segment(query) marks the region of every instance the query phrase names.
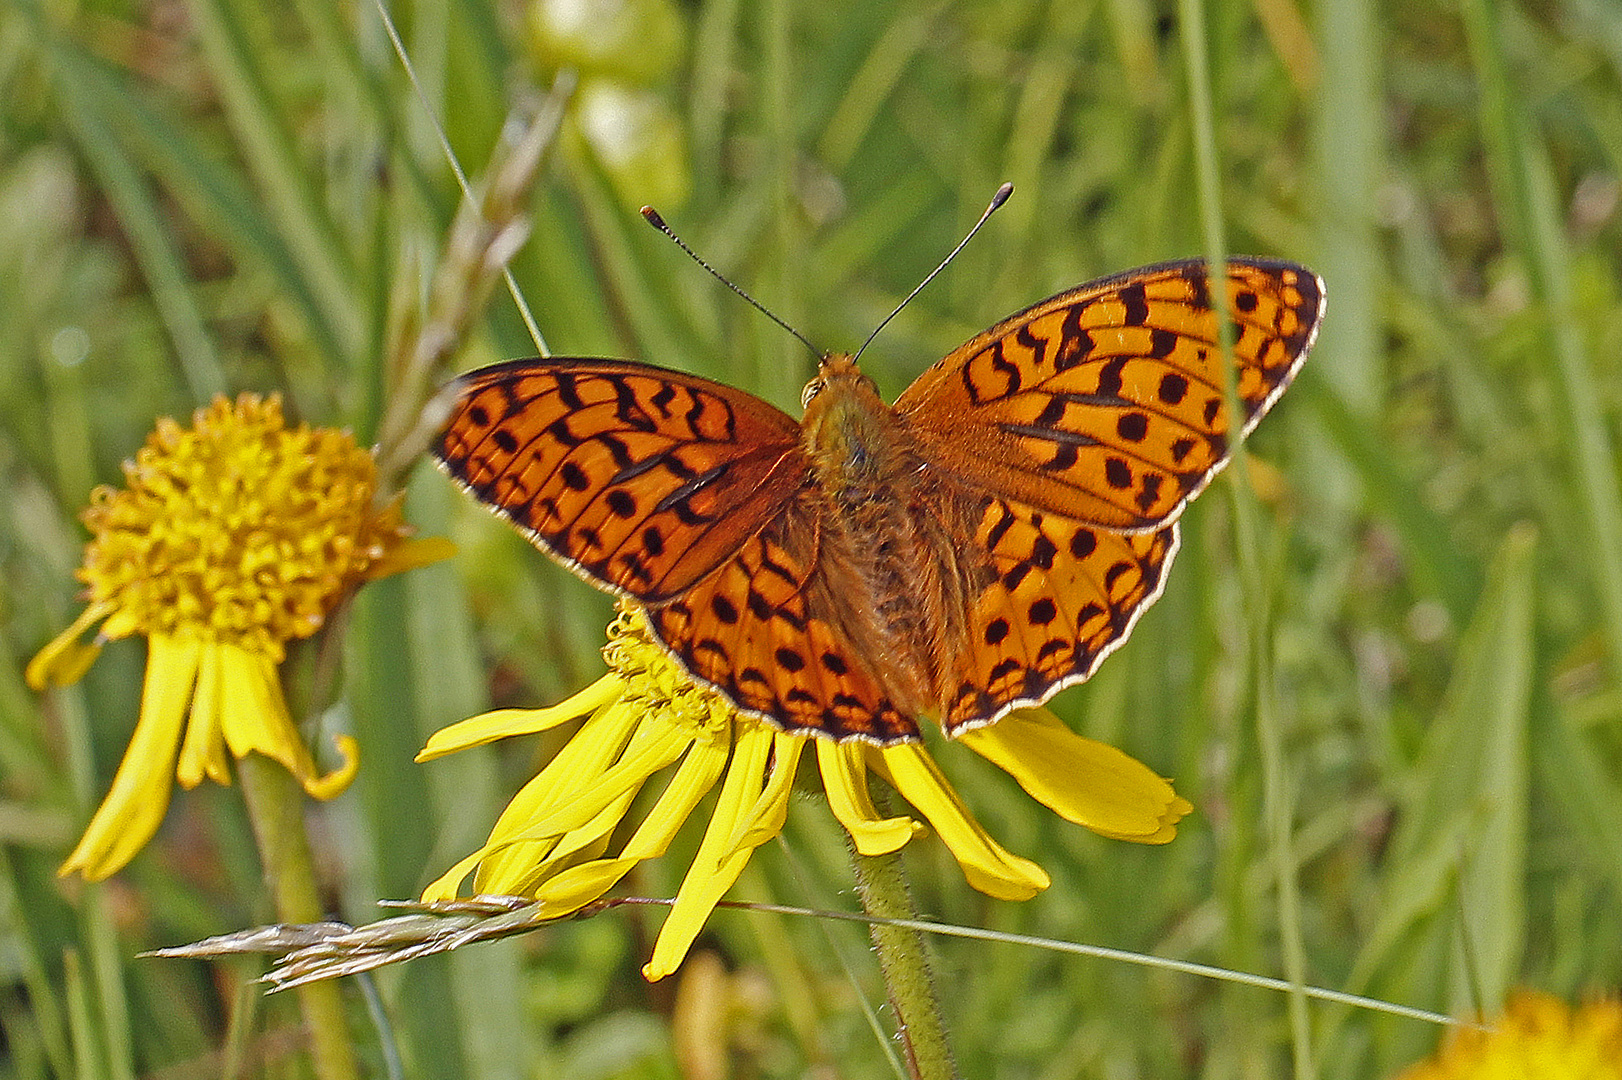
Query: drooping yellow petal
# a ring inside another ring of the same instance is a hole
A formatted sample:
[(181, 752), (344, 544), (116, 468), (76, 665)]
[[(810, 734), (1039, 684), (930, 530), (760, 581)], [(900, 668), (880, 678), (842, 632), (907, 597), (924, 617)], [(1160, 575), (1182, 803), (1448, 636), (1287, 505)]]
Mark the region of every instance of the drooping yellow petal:
[(654, 982), (672, 973), (680, 964), (719, 899), (735, 883), (753, 851), (753, 847), (734, 848), (734, 838), (749, 835), (749, 817), (763, 809), (756, 804), (765, 785), (765, 769), (775, 734), (760, 724), (738, 724), (732, 758), (713, 814), (694, 860), (679, 889), (675, 903), (658, 936), (651, 959), (643, 968), (644, 977)]
[(663, 855), (676, 832), (720, 776), (728, 761), (726, 746), (714, 740), (696, 741), (667, 787), (617, 858), (597, 858), (555, 873), (520, 893), (544, 902), (539, 918), (564, 916), (601, 897), (638, 862)]
[(233, 643), (223, 642), (217, 645), (222, 693), (221, 728), (230, 753), (239, 759), (254, 751), (284, 765), (310, 796), (329, 800), (344, 791), (358, 770), (358, 745), (351, 737), (338, 737), (337, 744), (343, 761), (331, 773), (321, 774), (289, 714), (275, 661), (270, 656), (240, 647)]
[(624, 848), (622, 854), (633, 859), (655, 858), (664, 854), (677, 831), (722, 774), (728, 760), (727, 745), (721, 741), (697, 740), (693, 745), (667, 787)]
[[(535, 829), (535, 822), (544, 821), (555, 808), (568, 806), (601, 791), (598, 779), (633, 736), (639, 718), (625, 704), (617, 702), (595, 712), (545, 768), (520, 789), (497, 820), (486, 846), (488, 853), (475, 879), (479, 889), (485, 881), (510, 881), (524, 878), (529, 869), (549, 857), (564, 829)], [(615, 798), (622, 792), (607, 792), (607, 798)]]
[(872, 803), (866, 780), (867, 767), (861, 747), (854, 742), (839, 743), (826, 739), (815, 739), (815, 746), (824, 787), (830, 807), (837, 819), (850, 835), (859, 853), (868, 856), (888, 854), (898, 850), (924, 829), (921, 824), (907, 816), (882, 818)]
[(134, 733), (111, 786), (76, 847), (57, 872), (62, 876), (78, 871), (88, 880), (101, 881), (126, 865), (156, 831), (163, 818), (170, 796), (170, 784), (188, 700), (197, 673), (199, 645), (194, 639), (156, 634), (150, 641), (140, 714)]
[(50, 684), (64, 686), (78, 682), (100, 651), (99, 645), (82, 643), (78, 640), (89, 628), (108, 616), (115, 609), (112, 603), (99, 603), (88, 606), (71, 625), (59, 634), (31, 659), (25, 670), (25, 683), (36, 692), (42, 691)]
[(606, 675), (561, 703), (542, 709), (502, 709), (478, 715), (436, 731), (416, 757), (416, 761), (425, 762), (474, 746), (484, 745), (502, 738), (545, 731), (574, 719), (587, 716), (617, 699), (623, 691), (624, 680), (614, 675)]
[(1177, 796), (1170, 783), (1119, 749), (1075, 734), (1047, 709), (1026, 709), (1012, 712), (999, 723), (964, 733), (958, 740), (1013, 776), (1030, 795), (1066, 819), (1110, 838), (1162, 845), (1176, 836), (1176, 823), (1192, 809), (1191, 804)]
[(543, 904), (537, 918), (555, 918), (570, 914), (599, 898), (622, 879), (627, 872), (641, 860), (622, 856), (618, 858), (598, 859), (569, 868), (548, 879), (536, 890), (535, 899)]
[(543, 769), (520, 789), (498, 820), (492, 832), (492, 840), (506, 834), (530, 833), (533, 822), (543, 817), (555, 807), (568, 805), (590, 794), (602, 775), (634, 736), (639, 720), (634, 711), (619, 701), (594, 713)]
[(221, 728), (231, 754), (239, 759), (251, 752), (257, 752), (281, 764), (296, 776), (310, 775), (314, 769), (302, 740), (298, 736), (288, 713), (274, 662), (266, 656), (223, 642), (218, 648), (222, 693), (229, 706), (221, 710)]
[[(485, 895), (539, 895), (542, 884), (559, 874), (584, 863), (598, 860), (606, 850), (611, 837), (636, 795), (636, 790), (632, 789), (611, 800), (586, 822), (555, 837), (545, 858), (530, 861), (489, 859), (475, 876), (475, 890)], [(538, 826), (537, 833), (549, 833), (547, 826)]]
[(723, 858), (740, 853), (746, 854), (779, 834), (785, 824), (789, 797), (806, 737), (773, 731), (772, 746), (767, 782), (752, 806), (747, 810), (724, 852)]
[(221, 677), (220, 646), (215, 642), (204, 642), (199, 652), (197, 678), (188, 722), (176, 770), (177, 781), (188, 790), (196, 787), (206, 776), (223, 785), (231, 783), (221, 718), (223, 688)]
[(869, 765), (887, 779), (940, 835), (973, 887), (999, 899), (1026, 900), (1050, 886), (1051, 880), (1038, 864), (1007, 852), (973, 819), (931, 757), (917, 744), (903, 744), (895, 747), (864, 747)]
[(453, 900), (457, 897), (461, 883), (479, 864), (489, 851), (489, 844), (476, 850), (459, 861), (443, 874), (428, 885), (421, 894), (421, 899), (426, 903), (430, 903)]
[(507, 823), (505, 814), (492, 835), (518, 839), (515, 829), (525, 837), (537, 839), (556, 837), (582, 827), (611, 804), (638, 791), (650, 776), (678, 760), (691, 742), (691, 735), (669, 725), (639, 723), (621, 757), (605, 768), (594, 772), (577, 766), (574, 773), (580, 783), (565, 797), (554, 777), (523, 823)]
[(340, 758), (339, 767), (326, 774), (312, 776), (303, 782), (304, 789), (311, 797), (325, 801), (336, 797), (347, 789), (358, 772), (360, 762), (359, 743), (353, 736), (339, 734), (333, 739)]

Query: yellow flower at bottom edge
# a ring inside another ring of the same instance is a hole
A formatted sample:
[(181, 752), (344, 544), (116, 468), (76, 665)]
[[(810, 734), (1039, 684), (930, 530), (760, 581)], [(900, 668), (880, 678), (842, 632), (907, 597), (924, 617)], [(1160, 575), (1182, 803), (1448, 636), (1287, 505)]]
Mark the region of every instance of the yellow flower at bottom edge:
[[(86, 584), (87, 610), (29, 663), (25, 679), (38, 690), (79, 680), (105, 641), (141, 633), (149, 650), (138, 723), (110, 790), (60, 871), (99, 881), (123, 867), (155, 833), (169, 804), (171, 772), (189, 790), (205, 777), (229, 784), (228, 757), (260, 753), (284, 765), (313, 797), (329, 799), (346, 788), (359, 764), (353, 739), (337, 739), (343, 765), (321, 775), (289, 715), (277, 672), (288, 641), (313, 634), (348, 591), (363, 582), (446, 557), (453, 550), (445, 539), (409, 541), (396, 504), (375, 508), (376, 462), (346, 431), (285, 425), (279, 397), (243, 394), (233, 403), (222, 397), (196, 412), (191, 430), (165, 417), (132, 462), (125, 462), (125, 488), (97, 487), (82, 518), (93, 535), (77, 576)], [(93, 645), (79, 640), (99, 622), (101, 628)]]
[(1454, 1032), (1435, 1056), (1401, 1072), (1396, 1080), (1622, 1080), (1622, 1003), (1614, 1000), (1598, 1001), (1573, 1009), (1551, 994), (1522, 990), (1512, 996), (1491, 1031), (1464, 1029)]
[[(436, 732), (418, 758), (420, 762), (504, 737), (542, 731), (583, 716), (586, 721), (553, 760), (518, 792), (498, 820), (487, 842), (424, 890), (423, 901), (451, 900), (470, 872), (475, 894), (527, 896), (541, 902), (541, 918), (565, 916), (602, 897), (639, 861), (660, 856), (701, 799), (719, 782), (715, 810), (643, 974), (652, 981), (676, 970), (717, 902), (738, 878), (754, 850), (782, 830), (801, 753), (812, 742), (830, 808), (864, 856), (895, 852), (924, 829), (913, 817), (880, 817), (869, 795), (867, 772), (879, 774), (935, 829), (975, 888), (1000, 899), (1028, 900), (1051, 881), (1038, 865), (1005, 850), (978, 825), (921, 744), (885, 747), (787, 734), (735, 711), (720, 695), (693, 682), (651, 637), (641, 610), (623, 602), (604, 651), (611, 672), (585, 690), (549, 709), (498, 709)], [(1045, 710), (1023, 710), (959, 740), (1013, 775), (1030, 794), (1064, 817), (1113, 838), (1165, 844), (1190, 806), (1159, 776), (1118, 749), (1077, 736)], [(656, 773), (674, 769), (653, 807), (615, 854), (609, 844), (637, 793)]]

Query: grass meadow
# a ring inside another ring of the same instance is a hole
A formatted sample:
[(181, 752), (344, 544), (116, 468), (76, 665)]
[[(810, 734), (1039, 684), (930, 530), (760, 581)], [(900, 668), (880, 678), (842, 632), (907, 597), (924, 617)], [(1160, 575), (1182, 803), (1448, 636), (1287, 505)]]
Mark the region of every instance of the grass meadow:
[[(1513, 986), (1539, 987), (1575, 1001), (1622, 988), (1622, 8), (1611, 0), (1253, 0), (884, 0), (855, 5), (788, 0), (420, 1), (389, 6), (417, 78), (410, 81), (372, 0), (265, 5), (244, 0), (6, 0), (0, 22), (0, 1078), (310, 1076), (292, 995), (262, 996), (259, 961), (140, 960), (136, 953), (275, 920), (237, 786), (177, 792), (161, 832), (124, 872), (97, 886), (54, 873), (110, 782), (138, 711), (145, 651), (139, 637), (111, 644), (81, 684), (39, 696), (23, 685), (22, 666), (78, 613), (79, 514), (95, 484), (114, 483), (159, 416), (184, 417), (219, 393), (280, 391), (292, 416), (375, 438), (394, 386), (386, 356), (434, 298), (460, 196), (445, 147), (475, 181), (488, 174), (509, 120), (572, 90), (522, 212), (531, 230), (510, 271), (552, 353), (634, 357), (743, 385), (792, 413), (814, 364), (804, 347), (730, 295), (637, 217), (649, 202), (706, 258), (824, 349), (852, 349), (955, 243), (1006, 179), (1016, 194), (958, 259), (887, 328), (862, 360), (888, 397), (978, 329), (1063, 287), (1148, 262), (1225, 251), (1294, 258), (1327, 279), (1329, 314), (1310, 360), (1231, 470), (1184, 515), (1184, 544), (1162, 598), (1094, 679), (1051, 702), (1067, 723), (1168, 775), (1196, 809), (1165, 848), (1107, 841), (1057, 819), (975, 755), (933, 738), (937, 758), (991, 834), (1051, 873), (1052, 888), (1023, 904), (981, 896), (931, 836), (905, 852), (918, 909), (933, 920), (1280, 977), (1461, 1017), (1495, 1010)], [(663, 911), (623, 908), (339, 984), (366, 1075), (428, 1078), (854, 1078), (892, 1075), (883, 984), (860, 924), (718, 910), (681, 973), (651, 986), (639, 974)], [(481, 840), (508, 797), (562, 741), (552, 734), (413, 765), (429, 732), (493, 706), (549, 704), (596, 679), (610, 600), (552, 563), (419, 460), (408, 475), (406, 513), (421, 534), (455, 538), (457, 559), (371, 585), (283, 670), (299, 715), (360, 739), (363, 767), (348, 794), (307, 811), (328, 910), (351, 923), (377, 918), (377, 899), (411, 897)], [(938, 937), (933, 958), (961, 1076), (991, 1080), (1390, 1076), (1437, 1044), (1437, 1024), (1032, 944)], [(733, 891), (735, 899), (857, 911), (842, 832), (809, 789)], [(505, 284), (467, 315), (444, 374), (538, 351)], [(620, 891), (671, 896), (698, 840), (692, 829)]]

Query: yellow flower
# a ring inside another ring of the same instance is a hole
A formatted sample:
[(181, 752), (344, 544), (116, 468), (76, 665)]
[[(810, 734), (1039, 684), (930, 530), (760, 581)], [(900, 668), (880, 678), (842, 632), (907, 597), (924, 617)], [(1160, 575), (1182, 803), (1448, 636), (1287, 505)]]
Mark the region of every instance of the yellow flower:
[[(320, 428), (286, 429), (279, 398), (243, 394), (234, 404), (222, 397), (195, 414), (193, 430), (165, 417), (125, 471), (126, 488), (98, 487), (82, 519), (93, 534), (78, 576), (86, 585), (87, 610), (29, 663), (25, 678), (36, 689), (80, 679), (104, 641), (141, 633), (149, 649), (139, 720), (111, 789), (60, 871), (100, 881), (123, 867), (158, 829), (170, 798), (169, 773), (189, 790), (206, 777), (229, 784), (227, 752), (238, 758), (255, 751), (282, 763), (315, 798), (330, 798), (346, 788), (358, 763), (353, 739), (337, 739), (343, 765), (322, 775), (290, 718), (278, 676), (287, 641), (312, 635), (347, 592), (362, 582), (447, 556), (448, 540), (407, 541), (397, 505), (374, 507), (375, 461), (347, 432)], [(99, 622), (100, 630), (92, 645), (79, 639)]]
[[(582, 716), (586, 721), (555, 758), (512, 799), (485, 844), (424, 890), (423, 901), (451, 900), (470, 871), (476, 894), (525, 896), (541, 901), (540, 918), (564, 916), (603, 896), (639, 861), (660, 856), (703, 797), (720, 782), (715, 810), (643, 975), (655, 981), (675, 971), (717, 902), (738, 878), (754, 849), (781, 831), (798, 765), (807, 742), (812, 741), (828, 804), (862, 855), (894, 853), (925, 827), (911, 816), (881, 817), (868, 794), (868, 771), (881, 776), (937, 831), (973, 887), (1000, 899), (1028, 900), (1051, 882), (1039, 865), (1004, 850), (973, 818), (924, 748), (916, 743), (887, 747), (790, 735), (738, 713), (717, 693), (693, 683), (650, 636), (641, 610), (623, 602), (604, 652), (611, 672), (587, 689), (550, 709), (499, 709), (436, 732), (417, 760), (426, 760), (508, 736), (542, 731)], [(1076, 736), (1044, 710), (1024, 710), (960, 740), (1014, 776), (1028, 792), (1062, 816), (1111, 837), (1150, 843), (1167, 843), (1191, 806), (1148, 768), (1112, 747)], [(647, 816), (613, 855), (609, 843), (644, 782), (673, 765), (675, 771)]]
[(1397, 1080), (1622, 1080), (1622, 1001), (1597, 1001), (1572, 1011), (1557, 997), (1540, 992), (1522, 991), (1511, 996), (1503, 1014), (1491, 1030), (1459, 1029), (1435, 1056), (1402, 1072)]

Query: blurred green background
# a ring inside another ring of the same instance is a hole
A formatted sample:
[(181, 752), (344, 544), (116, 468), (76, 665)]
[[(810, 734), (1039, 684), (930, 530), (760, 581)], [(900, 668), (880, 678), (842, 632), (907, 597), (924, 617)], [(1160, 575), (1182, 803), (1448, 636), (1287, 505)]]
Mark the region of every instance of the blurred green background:
[[(216, 1077), (228, 1042), (249, 1075), (305, 1076), (291, 1000), (261, 998), (254, 964), (139, 960), (134, 954), (271, 919), (236, 790), (207, 787), (177, 797), (158, 840), (104, 887), (53, 876), (115, 768), (138, 707), (143, 644), (116, 643), (79, 686), (40, 699), (22, 686), (21, 665), (74, 616), (80, 509), (162, 415), (185, 416), (217, 392), (281, 389), (296, 417), (375, 435), (391, 321), (423, 296), (459, 196), (425, 107), (471, 175), (482, 174), (511, 110), (531, 107), (564, 69), (579, 80), (529, 207), (534, 233), (511, 267), (555, 353), (636, 357), (729, 380), (792, 410), (813, 362), (801, 346), (718, 287), (636, 216), (650, 202), (707, 258), (825, 349), (851, 349), (954, 243), (1004, 179), (1015, 198), (863, 358), (887, 395), (983, 325), (1067, 285), (1154, 260), (1204, 253), (1200, 200), (1217, 198), (1228, 250), (1299, 259), (1328, 279), (1329, 315), (1313, 357), (1250, 444), (1256, 503), (1220, 482), (1185, 517), (1185, 545), (1164, 596), (1094, 680), (1053, 703), (1070, 724), (1146, 760), (1197, 806), (1169, 847), (1143, 850), (1059, 822), (972, 753), (942, 745), (937, 756), (994, 836), (1052, 873), (1053, 888), (1023, 905), (975, 894), (933, 838), (908, 849), (919, 905), (931, 917), (1281, 975), (1296, 956), (1308, 982), (1461, 1014), (1523, 983), (1575, 998), (1622, 987), (1622, 510), (1616, 441), (1622, 397), (1622, 6), (1610, 0), (1211, 3), (1134, 0), (876, 0), (870, 4), (648, 0), (408, 3), (392, 8), (427, 102), (410, 86), (370, 0), (263, 5), (245, 0), (8, 0), (0, 9), (0, 704), (0, 1077)], [(870, 1077), (888, 1068), (859, 1003), (882, 1010), (883, 989), (859, 927), (720, 911), (682, 974), (650, 987), (637, 974), (661, 914), (621, 911), (343, 984), (372, 1074), (430, 1077)], [(459, 560), (367, 588), (342, 628), (342, 695), (322, 722), (362, 737), (363, 771), (349, 795), (309, 811), (334, 913), (362, 922), (378, 897), (409, 897), (473, 846), (549, 745), (505, 746), (419, 767), (409, 760), (429, 731), (495, 704), (542, 705), (595, 679), (609, 604), (421, 467), (408, 490), (411, 520), (462, 544)], [(1285, 1076), (1295, 1054), (1283, 995), (1014, 946), (938, 940), (938, 971), (963, 1075), (988, 1078)], [(855, 906), (840, 833), (814, 795), (792, 807), (784, 846), (761, 849), (735, 896), (849, 910)], [(1314, 1004), (1309, 1052), (1324, 1078), (1381, 1078), (1435, 1044), (1435, 1026)], [(535, 353), (511, 299), (499, 291), (459, 352), (459, 367)], [(628, 889), (670, 896), (697, 833)], [(1209, 58), (1212, 121), (1191, 106), (1190, 52)], [(1195, 147), (1215, 146), (1220, 189), (1198, 186)], [(1236, 558), (1236, 511), (1258, 522), (1253, 558)], [(286, 669), (295, 702), (313, 676), (308, 647)]]

